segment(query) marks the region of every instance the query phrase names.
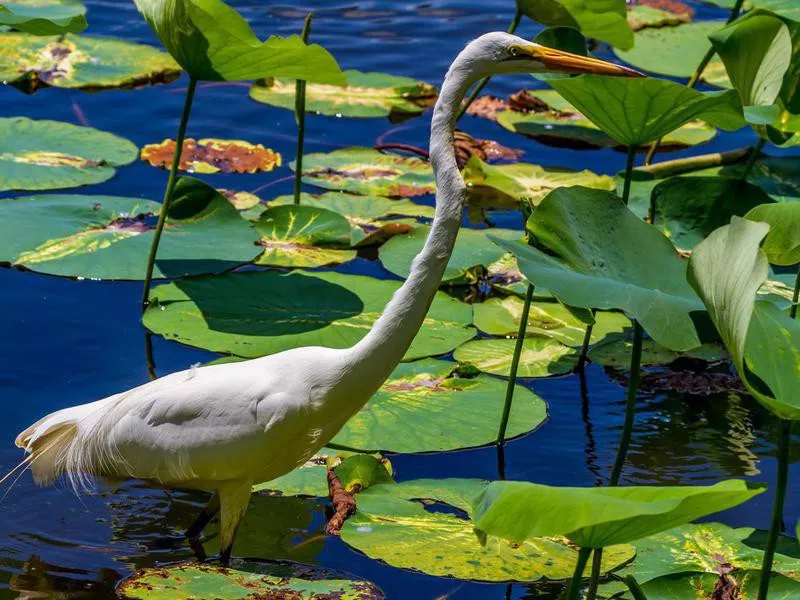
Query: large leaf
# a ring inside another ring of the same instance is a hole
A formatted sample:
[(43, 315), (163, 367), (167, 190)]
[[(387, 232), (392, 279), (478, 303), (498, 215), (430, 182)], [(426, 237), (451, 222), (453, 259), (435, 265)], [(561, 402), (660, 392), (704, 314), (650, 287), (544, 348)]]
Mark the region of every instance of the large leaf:
[(9, 26), (14, 29), (35, 35), (57, 35), (80, 32), (88, 26), (85, 15), (87, 10), (81, 0), (10, 0), (0, 5), (0, 25)]
[[(486, 481), (467, 479), (422, 479), (391, 485), (376, 486), (358, 496), (358, 510), (345, 524), (341, 533), (342, 540), (368, 556), (396, 567), (421, 571), (431, 575), (483, 581), (534, 581), (542, 579), (565, 579), (572, 575), (578, 552), (562, 538), (540, 538), (527, 540), (521, 544), (509, 544), (503, 540), (491, 539), (482, 547), (473, 531), (472, 502), (488, 485)], [(603, 573), (615, 568), (634, 556), (630, 545), (607, 548), (603, 558)]]
[[(355, 70), (348, 70), (343, 73), (347, 82), (345, 87), (312, 83), (306, 86), (306, 111), (325, 115), (341, 117), (383, 117), (394, 113), (407, 114), (419, 114), (436, 98), (437, 88), (410, 78), (381, 73), (363, 72)], [(287, 109), (294, 110), (295, 104), (295, 80), (270, 78), (256, 83), (250, 90), (250, 97), (259, 102)]]
[(0, 35), (0, 78), (27, 91), (33, 91), (42, 86), (76, 89), (95, 90), (118, 88), (130, 88), (153, 83), (168, 82), (178, 77), (180, 69), (169, 55), (151, 46), (110, 38), (85, 37), (76, 35), (38, 37), (33, 35), (8, 33)]
[[(87, 195), (42, 195), (0, 200), (0, 261), (47, 274), (98, 279), (140, 280), (145, 276), (148, 254), (161, 204), (135, 198)], [(153, 277), (179, 277), (192, 274), (221, 272), (251, 260), (258, 254), (258, 247), (254, 245), (259, 236), (226, 200), (206, 184), (189, 178), (182, 178), (176, 186), (173, 203), (160, 245)]]
[[(452, 374), (457, 365), (450, 361), (429, 359), (399, 365), (364, 408), (349, 420), (334, 438), (332, 443), (363, 451), (388, 451), (402, 453), (433, 452), (480, 446), (494, 442), (503, 411), (505, 382), (482, 375), (467, 379)], [(509, 423), (508, 437), (521, 435), (535, 429), (547, 419), (547, 405), (531, 391), (520, 386), (516, 390)]]
[(267, 77), (286, 77), (340, 86), (345, 83), (344, 75), (331, 55), (319, 45), (307, 45), (297, 36), (282, 38), (274, 36), (262, 43), (239, 13), (220, 0), (134, 0), (137, 7), (171, 55), (191, 77), (197, 80), (222, 81), (251, 80)]
[[(349, 147), (329, 153), (308, 154), (303, 157), (303, 181), (323, 188), (356, 193), (386, 196), (414, 196), (435, 193), (435, 186), (433, 172), (428, 162), (415, 157), (406, 157), (391, 153), (384, 153), (370, 148), (360, 147)], [(294, 171), (295, 165), (293, 161), (290, 166)]]
[(550, 80), (548, 83), (602, 130), (621, 144), (628, 146), (638, 146), (652, 141), (676, 129), (692, 119), (701, 119), (717, 127), (728, 130), (734, 130), (744, 125), (739, 99), (735, 91), (703, 93), (667, 80), (648, 78), (616, 78), (591, 75), (583, 75), (575, 78)]
[[(524, 339), (517, 376), (524, 378), (533, 377), (546, 377), (567, 374), (574, 370), (578, 360), (578, 352), (556, 340), (540, 337), (533, 337)], [(509, 376), (516, 345), (516, 339), (482, 339), (469, 342), (456, 349), (454, 357), (457, 361), (473, 366), (481, 371), (495, 375)]]
[(745, 216), (748, 220), (766, 222), (769, 226), (769, 231), (762, 245), (762, 249), (770, 263), (782, 266), (790, 266), (800, 262), (800, 202), (787, 202), (786, 203), (766, 204), (753, 208)]
[(124, 597), (145, 600), (189, 600), (197, 598), (214, 598), (218, 600), (240, 600), (250, 598), (296, 598), (306, 600), (322, 600), (334, 597), (343, 600), (381, 600), (384, 596), (374, 584), (343, 572), (291, 562), (242, 560), (235, 558), (229, 568), (207, 563), (185, 563), (141, 569), (123, 581), (118, 590)]
[(107, 132), (62, 122), (15, 117), (11, 118), (0, 118), (0, 191), (11, 190), (45, 190), (74, 187), (103, 182), (114, 176), (116, 167), (128, 164), (135, 160), (138, 152), (136, 146), (127, 140)]
[[(369, 277), (328, 273), (300, 273), (282, 274), (275, 271), (251, 271), (182, 281), (156, 287), (152, 292), (150, 305), (143, 318), (144, 325), (159, 335), (194, 346), (245, 357), (257, 357), (297, 347), (317, 345), (339, 348), (352, 346), (367, 333), (399, 286), (398, 282), (377, 280)], [(435, 298), (425, 322), (406, 355), (405, 360), (447, 353), (474, 336), (475, 330), (470, 326), (472, 314), (469, 306), (440, 292)]]
[(686, 350), (700, 345), (690, 313), (703, 310), (703, 305), (685, 280), (685, 265), (678, 256), (673, 245), (656, 228), (643, 222), (632, 213), (611, 193), (576, 187), (555, 190), (542, 202), (529, 219), (528, 228), (536, 240), (548, 253), (523, 243), (497, 240), (499, 245), (517, 256), (521, 270), (529, 280), (548, 289), (565, 304), (584, 308), (615, 309), (623, 310), (629, 317), (638, 319), (646, 331), (659, 343), (675, 350)]
[(525, 15), (537, 22), (549, 26), (564, 26), (577, 28), (586, 37), (596, 39), (624, 49), (631, 48), (633, 44), (633, 31), (627, 21), (627, 7), (624, 0), (517, 0), (518, 9)]
[(742, 381), (756, 399), (781, 418), (800, 419), (800, 398), (797, 394), (798, 374), (800, 370), (800, 324), (769, 301), (756, 301), (756, 293), (768, 276), (768, 261), (759, 247), (769, 228), (767, 224), (734, 217), (730, 225), (718, 229), (696, 247), (690, 260), (689, 280), (706, 305), (708, 312), (731, 356)]
[(475, 529), (481, 535), (495, 535), (518, 543), (543, 535), (563, 535), (580, 547), (597, 548), (634, 541), (689, 522), (695, 519), (736, 506), (765, 491), (766, 487), (737, 480), (728, 480), (709, 486), (647, 486), (598, 488), (554, 487), (525, 482), (507, 481), (495, 481), (489, 485), (475, 504)]

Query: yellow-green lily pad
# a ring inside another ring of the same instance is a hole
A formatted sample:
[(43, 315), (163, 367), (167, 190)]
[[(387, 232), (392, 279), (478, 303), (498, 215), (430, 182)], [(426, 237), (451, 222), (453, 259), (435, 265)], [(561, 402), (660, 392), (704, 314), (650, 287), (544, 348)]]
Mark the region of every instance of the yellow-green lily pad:
[(59, 35), (67, 33), (77, 33), (85, 29), (88, 24), (85, 16), (86, 8), (82, 0), (9, 0), (0, 5), (0, 25), (35, 35)]
[[(524, 378), (533, 377), (539, 378), (565, 374), (571, 372), (577, 364), (579, 353), (574, 349), (554, 339), (542, 337), (530, 337), (524, 339), (517, 376)], [(482, 339), (469, 342), (457, 348), (453, 357), (460, 362), (471, 365), (483, 372), (503, 376), (509, 376), (516, 343), (515, 339)]]
[[(725, 351), (717, 344), (704, 344), (696, 348), (684, 351), (674, 351), (667, 348), (650, 339), (644, 339), (642, 345), (641, 366), (654, 366), (667, 365), (679, 359), (690, 359), (712, 363), (723, 361), (728, 357)], [(599, 345), (589, 351), (588, 356), (592, 362), (608, 367), (629, 370), (632, 351), (632, 342), (628, 340), (614, 340), (607, 343)]]

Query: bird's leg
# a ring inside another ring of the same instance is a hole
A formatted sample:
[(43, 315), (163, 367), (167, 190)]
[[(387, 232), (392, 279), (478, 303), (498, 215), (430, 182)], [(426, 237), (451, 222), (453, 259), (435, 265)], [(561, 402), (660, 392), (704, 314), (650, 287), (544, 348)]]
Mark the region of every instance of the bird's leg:
[(229, 565), (231, 552), (236, 532), (240, 522), (245, 513), (251, 497), (251, 483), (247, 481), (235, 481), (218, 488), (221, 514), (220, 521), (220, 562), (224, 565)]
[(186, 538), (193, 539), (199, 537), (203, 530), (219, 511), (220, 509), (220, 500), (219, 493), (215, 491), (208, 503), (198, 516), (191, 526), (186, 530)]

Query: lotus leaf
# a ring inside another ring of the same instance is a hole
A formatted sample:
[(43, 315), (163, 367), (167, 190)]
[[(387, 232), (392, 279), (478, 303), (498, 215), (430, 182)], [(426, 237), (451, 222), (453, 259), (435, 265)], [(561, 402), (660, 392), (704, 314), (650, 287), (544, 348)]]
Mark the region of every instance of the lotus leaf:
[(167, 50), (188, 74), (196, 80), (221, 81), (252, 80), (267, 77), (286, 77), (327, 84), (344, 85), (345, 78), (333, 57), (320, 45), (306, 45), (298, 35), (285, 38), (273, 36), (262, 43), (240, 14), (220, 0), (134, 0), (137, 7)]
[[(544, 537), (525, 541), (521, 544), (510, 544), (500, 539), (491, 539), (482, 547), (473, 531), (472, 502), (488, 485), (486, 481), (467, 479), (421, 479), (390, 485), (375, 486), (358, 496), (358, 510), (345, 524), (341, 533), (342, 540), (371, 558), (381, 560), (395, 567), (424, 572), (430, 575), (482, 581), (536, 581), (542, 579), (566, 579), (572, 574), (577, 558), (577, 550), (561, 538)], [(634, 553), (632, 547), (626, 545), (607, 548), (603, 558), (603, 572), (607, 572), (630, 560)]]
[(643, 222), (632, 213), (611, 193), (578, 187), (557, 189), (550, 193), (533, 213), (527, 226), (536, 241), (547, 253), (523, 243), (495, 240), (501, 247), (517, 256), (521, 270), (529, 280), (548, 289), (562, 302), (575, 307), (624, 310), (629, 317), (637, 319), (648, 333), (660, 344), (676, 350), (686, 350), (700, 345), (691, 316), (692, 312), (702, 312), (703, 304), (686, 282), (684, 265), (673, 246), (656, 228)]
[[(155, 333), (193, 346), (244, 357), (257, 357), (297, 347), (316, 345), (341, 348), (354, 344), (368, 332), (388, 301), (399, 286), (398, 282), (377, 280), (369, 277), (331, 273), (300, 273), (283, 274), (275, 271), (249, 271), (214, 277), (198, 278), (157, 286), (152, 292), (150, 306), (143, 316), (144, 325)], [(468, 305), (439, 292), (434, 300), (426, 320), (406, 356), (406, 360), (447, 353), (474, 336), (471, 309)]]
[(634, 4), (629, 5), (627, 19), (632, 29), (636, 32), (641, 29), (652, 27), (674, 26), (691, 22), (694, 10), (686, 4), (674, 1), (664, 2), (649, 0), (642, 0)]
[[(571, 373), (577, 365), (579, 353), (575, 350), (554, 339), (539, 337), (525, 338), (523, 343), (517, 377), (546, 377)], [(482, 339), (469, 342), (457, 348), (453, 357), (460, 362), (473, 366), (484, 373), (509, 377), (513, 356), (515, 352), (516, 339)]]
[[(419, 114), (436, 98), (437, 88), (410, 78), (381, 73), (366, 73), (355, 70), (348, 70), (343, 72), (347, 82), (345, 87), (312, 83), (306, 85), (306, 111), (325, 115), (341, 117), (384, 117), (393, 113), (410, 114)], [(259, 102), (287, 109), (294, 110), (295, 104), (295, 84), (293, 80), (271, 78), (257, 82), (250, 90), (250, 97)]]
[[(689, 350), (678, 352), (670, 350), (649, 339), (645, 339), (642, 346), (641, 361), (642, 366), (654, 366), (667, 365), (679, 359), (688, 359), (707, 362), (718, 362), (726, 359), (726, 354), (719, 346), (712, 344), (705, 344)], [(632, 342), (628, 340), (614, 340), (607, 343), (599, 345), (589, 351), (588, 356), (591, 362), (613, 368), (627, 370), (630, 366), (632, 350)]]
[(585, 37), (599, 40), (614, 46), (626, 49), (633, 46), (633, 32), (627, 21), (627, 7), (624, 0), (517, 0), (518, 9), (525, 15), (537, 22), (549, 26), (563, 26), (577, 28)]
[[(179, 168), (184, 171), (207, 174), (216, 173), (255, 173), (261, 171), (270, 171), (282, 164), (282, 156), (260, 144), (253, 144), (242, 140), (198, 139), (184, 139)], [(141, 151), (141, 158), (153, 166), (169, 168), (172, 163), (176, 145), (174, 140), (168, 139), (160, 143), (145, 145)]]
[[(647, 600), (682, 600), (686, 598), (715, 598), (715, 590), (719, 598), (721, 593), (736, 594), (730, 597), (739, 600), (756, 600), (758, 596), (758, 588), (761, 574), (757, 569), (726, 574), (724, 581), (718, 573), (691, 573), (670, 575), (648, 582), (640, 587)], [(769, 600), (794, 600), (800, 593), (800, 582), (772, 573), (769, 588)], [(614, 600), (632, 600), (629, 594), (613, 595)]]
[[(303, 181), (322, 188), (368, 195), (393, 196), (414, 196), (435, 193), (435, 186), (433, 172), (428, 162), (414, 157), (406, 157), (362, 147), (349, 147), (329, 153), (308, 154), (303, 157)], [(289, 166), (294, 170), (295, 166), (293, 161)]]
[(789, 266), (800, 262), (800, 203), (791, 202), (772, 204), (765, 204), (755, 207), (746, 214), (745, 218), (754, 221), (766, 222), (771, 227), (761, 247), (770, 263), (782, 266)]
[[(800, 15), (800, 7), (792, 0), (745, 0), (742, 7), (746, 10), (757, 8), (767, 9), (777, 14), (791, 18), (797, 19)], [(730, 9), (734, 7), (736, 0), (704, 0), (704, 1), (721, 7)]]
[(81, 0), (10, 0), (0, 5), (0, 25), (10, 26), (14, 29), (35, 35), (58, 35), (68, 33), (77, 33), (85, 29), (88, 25), (85, 15), (87, 10)]
[(516, 481), (494, 481), (485, 489), (475, 503), (475, 529), (478, 534), (498, 536), (518, 543), (544, 535), (563, 535), (581, 548), (597, 548), (634, 541), (738, 505), (765, 491), (766, 486), (737, 480), (728, 480), (709, 486), (649, 486), (593, 488), (567, 487), (555, 487)]
[[(149, 200), (97, 195), (40, 195), (3, 200), (0, 204), (0, 226), (4, 231), (0, 261), (39, 272), (64, 276), (117, 280), (138, 280), (144, 278), (148, 253), (161, 204)], [(154, 277), (178, 277), (193, 274), (221, 272), (252, 260), (258, 251), (256, 233), (228, 202), (213, 189), (196, 180), (184, 178), (178, 182), (154, 271)]]
[(129, 141), (113, 134), (88, 127), (83, 127), (61, 122), (45, 120), (33, 120), (22, 117), (0, 118), (0, 191), (11, 190), (45, 190), (75, 187), (106, 181), (115, 175), (114, 167), (129, 164), (136, 158), (138, 148)]
[(198, 598), (214, 598), (218, 600), (240, 600), (272, 597), (301, 598), (305, 600), (321, 600), (334, 597), (344, 600), (381, 600), (384, 596), (374, 584), (343, 572), (285, 561), (262, 561), (234, 559), (229, 568), (207, 563), (184, 563), (141, 569), (120, 583), (119, 592), (126, 598), (149, 600), (188, 600)]
[(655, 140), (693, 119), (700, 119), (714, 126), (727, 130), (735, 130), (744, 125), (741, 105), (735, 90), (703, 93), (668, 80), (649, 78), (618, 78), (593, 75), (582, 75), (574, 78), (551, 80), (547, 82), (596, 125), (620, 144), (636, 147)]
[[(455, 246), (442, 279), (443, 283), (473, 283), (484, 274), (487, 266), (501, 258), (504, 252), (486, 236), (486, 230), (460, 229)], [(430, 231), (430, 226), (421, 226), (404, 235), (394, 237), (380, 248), (379, 253), (381, 262), (388, 271), (403, 278), (408, 277), (413, 259), (421, 250)], [(520, 231), (499, 229), (493, 229), (492, 234), (506, 240), (519, 239)]]
[(16, 85), (27, 91), (32, 91), (42, 86), (96, 90), (115, 88), (130, 88), (155, 83), (170, 82), (179, 76), (180, 69), (168, 54), (150, 46), (111, 38), (84, 37), (71, 34), (64, 36), (37, 36), (15, 33), (0, 34), (0, 79)]

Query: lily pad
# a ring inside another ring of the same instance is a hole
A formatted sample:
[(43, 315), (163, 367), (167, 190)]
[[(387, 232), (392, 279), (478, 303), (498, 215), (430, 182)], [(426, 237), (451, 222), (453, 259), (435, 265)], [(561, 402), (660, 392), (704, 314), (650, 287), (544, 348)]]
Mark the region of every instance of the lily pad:
[[(225, 140), (208, 138), (198, 140), (184, 139), (179, 168), (184, 171), (207, 174), (216, 173), (255, 173), (261, 171), (270, 171), (282, 164), (282, 156), (260, 144), (254, 144), (241, 140)], [(167, 139), (160, 143), (145, 145), (141, 151), (141, 158), (151, 165), (169, 169), (172, 163), (176, 145), (174, 140)]]
[[(383, 117), (395, 113), (414, 115), (420, 113), (435, 100), (437, 93), (436, 87), (410, 78), (381, 73), (346, 70), (344, 74), (347, 84), (343, 87), (339, 86), (310, 83), (306, 85), (306, 111), (330, 116), (345, 117)], [(291, 110), (295, 108), (295, 80), (271, 78), (257, 82), (250, 90), (250, 97), (259, 102)]]
[[(707, 362), (718, 362), (723, 360), (728, 356), (719, 346), (712, 344), (705, 344), (693, 349), (680, 352), (670, 350), (649, 339), (645, 339), (642, 344), (641, 365), (646, 367), (653, 366), (667, 365), (679, 359), (690, 359)], [(627, 370), (630, 366), (632, 350), (632, 342), (628, 340), (614, 340), (591, 349), (588, 354), (589, 359), (594, 363), (613, 368)]]
[[(487, 266), (501, 258), (504, 252), (486, 236), (486, 230), (461, 229), (458, 234), (455, 246), (442, 279), (442, 283), (473, 283), (485, 271)], [(394, 237), (379, 249), (380, 261), (389, 272), (404, 278), (408, 277), (413, 259), (421, 250), (430, 231), (430, 226), (421, 226), (404, 235)], [(520, 238), (521, 232), (513, 230), (493, 229), (492, 234), (503, 239), (512, 240)]]
[(624, 0), (603, 0), (588, 2), (581, 0), (517, 0), (518, 9), (525, 15), (537, 22), (547, 26), (564, 26), (578, 29), (585, 37), (599, 40), (620, 48), (629, 48), (633, 46), (633, 32), (627, 21), (627, 7)]
[(181, 563), (173, 565), (141, 569), (121, 582), (118, 590), (123, 597), (144, 600), (189, 600), (197, 598), (214, 598), (218, 600), (237, 600), (286, 597), (307, 600), (321, 600), (334, 597), (344, 600), (379, 600), (385, 597), (374, 584), (343, 572), (285, 561), (262, 561), (233, 559), (229, 568), (207, 563)]
[(630, 317), (638, 319), (644, 328), (657, 342), (676, 350), (687, 350), (701, 345), (691, 317), (692, 312), (702, 312), (703, 304), (686, 281), (686, 266), (678, 256), (672, 243), (654, 227), (643, 222), (625, 207), (617, 197), (607, 192), (575, 187), (553, 190), (532, 214), (527, 226), (534, 238), (548, 253), (523, 243), (496, 240), (501, 247), (517, 256), (521, 270), (528, 279), (544, 286), (565, 304), (583, 308), (614, 309), (622, 310)]
[(521, 163), (502, 165), (488, 165), (473, 156), (462, 173), (467, 186), (492, 188), (516, 200), (537, 205), (551, 190), (566, 186), (579, 186), (607, 190), (616, 189), (612, 177), (597, 175), (588, 170), (578, 171)]
[(343, 263), (355, 258), (357, 253), (349, 248), (351, 226), (341, 214), (322, 208), (299, 205), (284, 205), (268, 208), (254, 225), (261, 237), (257, 244), (264, 247), (264, 252), (256, 259), (257, 264), (281, 267), (303, 267), (312, 268), (326, 265)]
[[(371, 148), (359, 147), (348, 147), (334, 152), (309, 154), (303, 157), (303, 182), (327, 189), (370, 195), (405, 197), (435, 193), (435, 183), (433, 173), (429, 163), (419, 158), (402, 156), (397, 154), (380, 152)], [(294, 170), (295, 166), (293, 161), (289, 166)]]
[[(653, 580), (641, 586), (643, 592), (648, 600), (673, 600), (687, 598), (724, 598), (720, 593), (735, 594), (727, 596), (739, 600), (757, 600), (761, 574), (759, 570), (737, 572), (727, 575), (723, 580), (719, 574), (677, 574)], [(792, 600), (800, 595), (800, 582), (775, 574), (770, 575), (769, 600)], [(630, 595), (613, 596), (622, 600), (630, 600)]]
[[(581, 346), (585, 335), (586, 325), (559, 302), (532, 302), (526, 330), (528, 335), (545, 336), (559, 341), (569, 346)], [(484, 302), (473, 305), (475, 327), (491, 335), (502, 336), (516, 336), (518, 331), (524, 304), (523, 300), (515, 296), (509, 296), (505, 298), (491, 298)], [(600, 311), (595, 314), (595, 322), (589, 344), (596, 344), (608, 337), (621, 334), (632, 326), (629, 320), (623, 313)]]
[(16, 85), (27, 91), (33, 91), (42, 86), (89, 90), (98, 90), (116, 88), (131, 88), (149, 84), (170, 82), (179, 76), (180, 68), (169, 55), (153, 47), (112, 38), (86, 37), (70, 34), (63, 36), (36, 36), (19, 33), (0, 34), (0, 79)]
[[(521, 544), (511, 544), (496, 538), (491, 539), (483, 547), (473, 531), (472, 510), (473, 500), (489, 485), (486, 481), (470, 479), (421, 479), (391, 485), (377, 486), (358, 496), (358, 510), (345, 524), (341, 533), (341, 540), (372, 558), (380, 560), (392, 566), (422, 572), (430, 575), (482, 581), (535, 581), (543, 579), (562, 580), (570, 577), (577, 559), (577, 550), (558, 537), (546, 537), (528, 540)], [(635, 552), (631, 546), (624, 545), (607, 548), (603, 557), (602, 572), (607, 572), (630, 560)]]
[[(246, 357), (258, 357), (297, 347), (318, 345), (336, 348), (349, 347), (366, 335), (400, 284), (394, 281), (383, 281), (368, 277), (333, 273), (280, 273), (276, 271), (250, 271), (176, 282), (156, 287), (151, 294), (150, 305), (143, 318), (144, 325), (155, 333), (186, 344), (218, 352)], [(406, 355), (405, 360), (447, 353), (474, 336), (470, 306), (440, 292), (434, 300), (425, 322)]]
[(35, 35), (59, 35), (67, 33), (77, 33), (85, 29), (88, 25), (85, 15), (87, 9), (81, 0), (10, 0), (0, 5), (0, 25), (9, 26), (14, 29)]
[[(529, 337), (524, 340), (519, 365), (518, 376), (523, 378), (542, 377), (561, 375), (572, 372), (577, 364), (579, 354), (576, 350), (553, 339), (541, 337)], [(507, 377), (509, 376), (516, 343), (515, 339), (482, 339), (469, 342), (457, 348), (453, 356), (457, 361), (473, 366), (483, 372)]]
[[(0, 261), (38, 272), (64, 276), (117, 280), (139, 280), (144, 278), (148, 254), (161, 205), (154, 201), (132, 198), (92, 195), (40, 195), (3, 200), (0, 204)], [(218, 273), (250, 261), (258, 252), (256, 233), (228, 202), (213, 189), (196, 180), (183, 178), (178, 183), (155, 265), (154, 278), (179, 277), (191, 274)]]
[[(438, 452), (486, 445), (495, 441), (503, 410), (505, 382), (482, 375), (468, 379), (453, 374), (457, 366), (455, 362), (432, 359), (400, 364), (362, 410), (351, 418), (333, 439), (334, 444), (361, 451), (387, 451), (401, 453)], [(543, 400), (526, 388), (517, 387), (511, 414), (508, 437), (519, 436), (540, 426), (547, 419), (547, 407)]]
[(688, 5), (676, 0), (640, 0), (628, 6), (627, 20), (634, 32), (649, 27), (676, 26), (691, 22), (695, 11)]
[(123, 166), (134, 161), (137, 154), (137, 147), (129, 141), (113, 134), (88, 127), (83, 127), (61, 122), (45, 120), (33, 120), (22, 117), (0, 118), (0, 191), (13, 190), (45, 190), (74, 187), (103, 182), (114, 176), (116, 166)]
[(782, 266), (790, 266), (800, 262), (800, 203), (792, 202), (765, 204), (753, 208), (744, 216), (749, 220), (769, 223), (770, 229), (761, 247), (770, 263)]

